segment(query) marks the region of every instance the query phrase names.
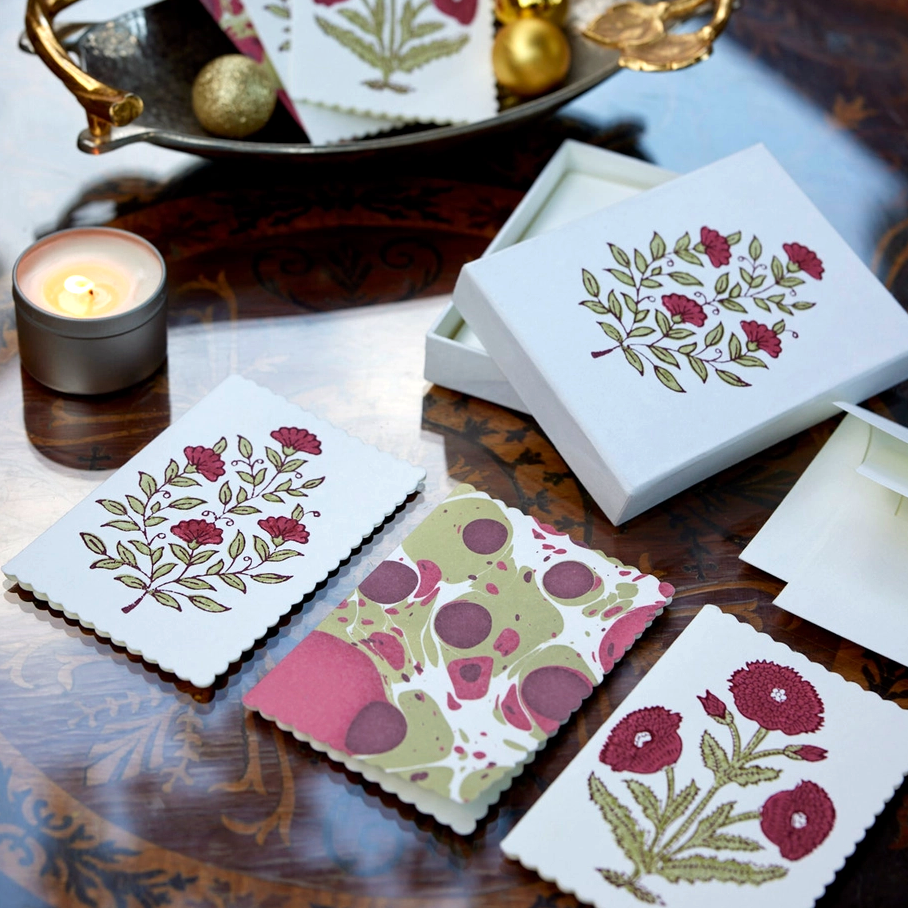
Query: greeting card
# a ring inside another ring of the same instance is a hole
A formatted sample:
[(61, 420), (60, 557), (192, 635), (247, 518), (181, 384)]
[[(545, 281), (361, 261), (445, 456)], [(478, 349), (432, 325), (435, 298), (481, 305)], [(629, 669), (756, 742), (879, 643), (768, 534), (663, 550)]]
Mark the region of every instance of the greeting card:
[(732, 904), (746, 908), (775, 904), (796, 908), (814, 904), (908, 772), (908, 712), (832, 673), (712, 606), (706, 606), (617, 710), (502, 843), (504, 853), (594, 906), (692, 906)]
[(768, 152), (759, 145), (561, 227), (465, 265), (455, 288), (453, 301), (513, 387), (607, 516), (616, 524), (749, 455), (835, 413), (834, 400), (860, 401), (908, 376), (908, 316), (830, 226)]
[(294, 99), (367, 116), (440, 123), (467, 123), (491, 117), (497, 112), (497, 97), (491, 58), (493, 31), (493, 3), (489, 0), (299, 0), (292, 0), (293, 35), (291, 95)]
[(425, 472), (367, 445), (252, 382), (233, 375), (1, 569), (11, 579), (92, 630), (199, 687), (207, 687), (328, 574), (418, 487)]
[(532, 757), (579, 706), (662, 609), (674, 591), (671, 585), (576, 543), (566, 535), (462, 484), (383, 562), (310, 635), (244, 697), (244, 705), (460, 833), (468, 833)]

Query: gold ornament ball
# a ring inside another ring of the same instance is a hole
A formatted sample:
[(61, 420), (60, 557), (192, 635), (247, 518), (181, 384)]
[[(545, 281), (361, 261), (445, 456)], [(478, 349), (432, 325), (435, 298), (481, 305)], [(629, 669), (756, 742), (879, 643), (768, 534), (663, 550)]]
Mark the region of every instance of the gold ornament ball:
[(503, 24), (507, 24), (516, 20), (529, 17), (546, 19), (559, 27), (563, 26), (568, 9), (568, 0), (495, 0), (495, 14), (498, 21)]
[(495, 75), (501, 86), (522, 97), (532, 97), (543, 94), (563, 81), (570, 67), (571, 57), (570, 47), (564, 33), (551, 22), (537, 18), (521, 18), (504, 26), (498, 31), (493, 45), (492, 58)]
[(204, 129), (215, 135), (228, 138), (241, 139), (258, 131), (268, 122), (274, 110), (277, 98), (275, 85), (266, 70), (251, 59), (241, 54), (229, 54), (214, 59), (199, 72), (192, 86), (192, 105), (194, 113)]

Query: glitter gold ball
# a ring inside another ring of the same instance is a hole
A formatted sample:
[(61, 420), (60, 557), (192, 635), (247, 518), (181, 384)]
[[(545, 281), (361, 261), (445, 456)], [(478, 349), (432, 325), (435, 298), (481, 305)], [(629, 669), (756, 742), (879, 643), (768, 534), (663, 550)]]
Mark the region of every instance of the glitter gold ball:
[(495, 0), (495, 14), (498, 21), (503, 24), (507, 24), (521, 18), (532, 17), (543, 18), (559, 26), (563, 26), (568, 9), (568, 0)]
[(266, 71), (251, 59), (241, 54), (230, 54), (213, 59), (199, 73), (192, 86), (192, 108), (199, 122), (207, 131), (217, 136), (240, 139), (257, 132), (268, 122), (276, 105), (276, 88)]
[(521, 18), (502, 27), (496, 36), (492, 52), (493, 67), (498, 82), (513, 93), (525, 97), (532, 97), (542, 94), (559, 84), (566, 76), (570, 66), (571, 57), (570, 46), (562, 31), (550, 22), (537, 18)]

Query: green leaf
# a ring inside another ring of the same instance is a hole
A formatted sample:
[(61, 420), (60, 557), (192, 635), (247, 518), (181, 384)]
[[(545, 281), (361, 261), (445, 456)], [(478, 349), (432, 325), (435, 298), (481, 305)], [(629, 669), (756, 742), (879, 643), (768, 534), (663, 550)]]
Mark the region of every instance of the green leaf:
[(263, 482), (268, 468), (263, 467), (257, 471), (254, 477), (254, 485), (258, 486)]
[(705, 347), (712, 347), (720, 344), (724, 336), (724, 325), (720, 322), (717, 326), (707, 333), (704, 341)]
[(627, 360), (642, 376), (643, 376), (645, 368), (642, 360), (636, 352), (626, 347), (621, 347)]
[(788, 873), (784, 867), (775, 865), (761, 866), (734, 860), (697, 855), (686, 858), (680, 858), (664, 861), (658, 873), (671, 883), (705, 881), (733, 882), (740, 885), (747, 884), (757, 885), (784, 877)]
[(786, 306), (780, 303), (781, 304), (777, 304), (777, 308), (783, 313), (790, 316), (794, 314), (792, 310)]
[(252, 579), (259, 583), (268, 584), (273, 584), (282, 583), (292, 578), (287, 575), (280, 575), (275, 573), (265, 572), (264, 573), (254, 574), (250, 575)]
[(326, 477), (320, 477), (308, 480), (302, 484), (302, 488), (307, 489), (312, 489), (317, 487), (321, 485), (324, 481)]
[(781, 771), (775, 768), (756, 766), (746, 766), (731, 769), (727, 776), (729, 780), (741, 786), (753, 785), (768, 781), (773, 781), (781, 775)]
[(739, 268), (739, 273), (742, 279), (749, 287), (752, 286), (753, 280), (753, 276), (747, 270), (742, 267)]
[(150, 498), (157, 490), (158, 486), (156, 480), (150, 474), (140, 471), (139, 473), (140, 487), (145, 494), (146, 498)]
[(701, 842), (702, 847), (710, 848), (716, 850), (746, 851), (751, 852), (759, 851), (763, 850), (763, 846), (757, 842), (746, 837), (721, 833), (717, 833), (705, 839)]
[(163, 605), (181, 611), (181, 606), (175, 598), (169, 594), (159, 590), (151, 592), (152, 597), (158, 602)]
[(699, 788), (695, 782), (691, 781), (666, 807), (664, 822), (665, 829), (684, 814), (693, 803), (699, 792)]
[(339, 15), (344, 18), (353, 25), (359, 28), (367, 34), (374, 37), (381, 37), (375, 34), (373, 23), (360, 12), (357, 10), (347, 8), (343, 8), (337, 11)]
[(243, 481), (250, 484), (254, 484), (253, 476), (250, 472), (246, 471), (237, 471), (237, 476)]
[(261, 561), (266, 561), (268, 558), (270, 553), (268, 545), (263, 539), (257, 536), (253, 537), (255, 550)]
[(780, 320), (773, 325), (773, 331), (778, 335), (784, 332), (785, 328), (785, 324), (784, 320)]
[(156, 526), (162, 523), (166, 522), (166, 518), (158, 516), (154, 516), (148, 518), (145, 522), (146, 527), (151, 527)]
[(126, 499), (132, 511), (139, 516), (144, 515), (145, 505), (141, 500), (134, 496), (130, 495), (125, 495)]
[(220, 574), (218, 578), (231, 587), (245, 593), (247, 588), (242, 578), (235, 574), (231, 573)]
[(671, 329), (672, 325), (671, 321), (667, 315), (662, 311), (656, 308), (655, 313), (655, 317), (656, 323), (660, 331), (663, 335), (667, 335)]
[(94, 553), (100, 555), (106, 555), (107, 553), (105, 544), (101, 538), (94, 534), (85, 532), (79, 533), (85, 546)]
[(608, 308), (598, 300), (585, 300), (579, 304), (586, 307), (596, 314), (605, 315), (609, 312)]
[(729, 762), (728, 757), (724, 750), (710, 733), (706, 730), (701, 739), (700, 749), (704, 765), (716, 776), (724, 774), (729, 767)]
[(619, 329), (607, 322), (599, 322), (599, 324), (605, 334), (610, 338), (618, 343), (621, 343), (623, 339), (622, 335)]
[(206, 569), (205, 574), (210, 575), (218, 574), (224, 567), (224, 562), (222, 559), (218, 559), (217, 561), (213, 563)]
[(279, 4), (271, 4), (266, 4), (264, 7), (265, 10), (280, 18), (290, 19), (290, 9)]
[(622, 296), (624, 303), (628, 310), (634, 314), (636, 314), (638, 309), (637, 303), (632, 296), (625, 292), (622, 292)]
[(90, 569), (100, 569), (111, 570), (118, 569), (124, 566), (124, 562), (120, 560), (111, 558), (103, 558), (96, 561), (90, 565)]
[(674, 252), (677, 254), (684, 250), (688, 248), (690, 244), (690, 237), (688, 233), (685, 233), (676, 243), (674, 247)]
[(304, 510), (301, 505), (297, 504), (292, 513), (292, 518), (298, 521), (301, 520), (304, 515)]
[(682, 345), (678, 348), (678, 352), (683, 355), (687, 355), (693, 352), (697, 347), (697, 343), (690, 343)]
[(715, 286), (715, 291), (718, 296), (724, 293), (728, 290), (730, 281), (728, 272), (724, 272), (716, 281)]
[(293, 472), (306, 463), (305, 459), (294, 459), (287, 462), (280, 471), (282, 473)]
[(228, 444), (226, 438), (222, 437), (212, 447), (215, 453), (221, 455), (226, 449)]
[(653, 261), (654, 261), (662, 257), (666, 252), (666, 244), (660, 235), (656, 232), (655, 232), (650, 242), (650, 251)]
[(125, 520), (117, 520), (108, 522), (102, 525), (105, 527), (111, 527), (119, 530), (123, 532), (133, 532), (140, 531), (139, 526), (132, 520), (127, 519)]
[(611, 828), (616, 843), (633, 864), (638, 872), (642, 872), (646, 864), (646, 846), (644, 833), (629, 810), (617, 799), (595, 775), (591, 773), (588, 779), (588, 787), (591, 799), (599, 808), (603, 818)]
[(242, 532), (238, 531), (229, 546), (228, 553), (231, 559), (235, 559), (244, 551), (245, 545), (245, 539)]
[(189, 600), (193, 606), (202, 610), (214, 613), (228, 611), (228, 608), (208, 597), (200, 595), (189, 596)]
[(226, 505), (232, 500), (232, 490), (230, 489), (229, 482), (224, 481), (219, 491), (219, 502)]
[(169, 507), (179, 510), (192, 510), (200, 505), (205, 504), (205, 500), (199, 498), (189, 497), (185, 497), (176, 500), (170, 503)]
[(126, 547), (121, 541), (118, 541), (116, 546), (118, 555), (123, 562), (137, 568), (137, 561), (131, 550)]
[(195, 552), (192, 556), (190, 562), (191, 565), (195, 565), (204, 563), (211, 559), (217, 552), (213, 548), (208, 550), (200, 550)]
[(702, 286), (702, 282), (694, 276), (685, 272), (670, 272), (668, 276), (673, 279), (677, 283), (686, 286)]
[(627, 272), (617, 269), (605, 269), (621, 282), (627, 286), (636, 287), (633, 277)]
[(676, 253), (678, 257), (689, 264), (700, 266), (704, 265), (703, 264), (702, 260), (699, 256), (688, 250), (681, 250)]
[(748, 251), (752, 260), (756, 261), (762, 256), (762, 245), (757, 237), (755, 235), (750, 242)]
[(129, 588), (138, 589), (146, 589), (146, 585), (143, 579), (141, 579), (132, 575), (125, 574), (123, 575), (118, 575), (115, 579), (119, 581)]
[(419, 39), (444, 29), (444, 24), (436, 21), (430, 21), (423, 23), (419, 23), (412, 27), (408, 34), (408, 39)]
[(588, 294), (594, 297), (598, 297), (600, 294), (600, 286), (594, 275), (586, 269), (582, 269), (582, 278), (584, 287)]
[(726, 236), (726, 239), (730, 246), (736, 245), (741, 239), (741, 233), (742, 232), (738, 231), (733, 233)]
[(277, 493), (284, 492), (290, 489), (292, 484), (292, 479), (286, 479), (277, 485), (274, 490)]
[(608, 294), (608, 308), (618, 321), (621, 321), (623, 313), (621, 304), (613, 289)]
[(127, 513), (126, 508), (124, 505), (117, 501), (109, 499), (101, 499), (96, 501), (110, 513), (121, 516)]
[(735, 359), (735, 364), (740, 366), (751, 367), (757, 367), (768, 368), (767, 364), (758, 357), (747, 354), (746, 355), (742, 355)]
[(650, 311), (649, 309), (639, 309), (635, 312), (634, 319), (634, 323), (642, 322), (645, 321)]
[(740, 296), (742, 292), (742, 288), (740, 283), (736, 283), (729, 292), (729, 297), (736, 298)]
[(402, 55), (397, 58), (398, 69), (403, 72), (408, 73), (437, 59), (448, 56), (456, 55), (469, 42), (469, 35), (463, 35), (456, 38), (440, 39), (413, 46)]
[(151, 557), (152, 565), (156, 565), (160, 561), (163, 556), (164, 550), (163, 546), (156, 548), (151, 551)]
[(726, 383), (736, 387), (749, 387), (750, 385), (737, 375), (729, 371), (718, 369), (716, 371), (717, 376)]
[(261, 513), (259, 509), (250, 505), (237, 505), (230, 509), (229, 513), (241, 516), (245, 516), (247, 515)]
[(189, 564), (191, 557), (190, 552), (184, 547), (175, 543), (171, 543), (169, 546), (172, 553), (178, 560), (184, 564)]
[(270, 562), (274, 562), (286, 560), (293, 557), (302, 557), (302, 553), (292, 550), (285, 550), (287, 549), (277, 551), (271, 554), (267, 560)]
[(253, 452), (253, 446), (244, 436), (238, 435), (238, 450), (241, 456), (247, 460), (251, 459)]
[(597, 868), (597, 872), (602, 876), (605, 881), (618, 888), (625, 889), (635, 898), (642, 903), (650, 905), (660, 905), (664, 904), (659, 896), (642, 886), (630, 875), (604, 868)]
[(153, 582), (168, 574), (176, 567), (176, 563), (172, 562), (166, 562), (156, 567), (151, 578)]
[(641, 282), (641, 286), (646, 288), (653, 289), (663, 287), (662, 283), (650, 277), (644, 278)]
[(650, 787), (635, 779), (625, 780), (632, 795), (647, 819), (656, 827), (660, 826), (661, 812), (661, 804), (657, 796)]
[(679, 383), (673, 374), (666, 369), (660, 366), (655, 366), (654, 369), (656, 375), (662, 384), (673, 391), (681, 393), (685, 393), (684, 389)]
[(280, 454), (269, 446), (265, 446), (265, 450), (266, 456), (270, 463), (277, 468), (281, 467), (282, 459)]
[(147, 556), (151, 556), (151, 549), (143, 540), (129, 540), (129, 543), (141, 554)]
[(236, 498), (237, 504), (241, 504), (246, 501), (248, 497), (248, 493), (244, 487), (240, 487), (237, 493)]
[(656, 332), (654, 328), (647, 326), (640, 326), (632, 329), (628, 334), (628, 338), (636, 338), (648, 336)]
[(614, 259), (618, 264), (624, 268), (630, 268), (630, 259), (626, 253), (621, 248), (614, 244), (609, 243), (609, 248)]
[(732, 360), (736, 360), (742, 355), (742, 346), (740, 341), (734, 333), (731, 334), (729, 342), (729, 358)]
[(756, 296), (753, 300), (757, 307), (767, 312), (771, 312), (771, 306), (763, 299)]
[(264, 493), (262, 497), (266, 501), (273, 503), (283, 503), (283, 499), (279, 496), (272, 493)]
[(202, 483), (191, 477), (187, 476), (178, 476), (171, 481), (170, 484), (175, 487), (185, 487), (198, 486)]
[(797, 302), (793, 304), (793, 309), (800, 311), (805, 311), (814, 307), (817, 303), (811, 302), (801, 301), (803, 302)]
[(693, 330), (677, 327), (673, 327), (668, 333), (668, 338), (675, 340), (683, 340), (694, 335)]
[(752, 289), (759, 289), (764, 283), (766, 279), (766, 275), (764, 274), (757, 275), (755, 274), (751, 283)]
[(639, 250), (635, 249), (634, 252), (634, 262), (637, 269), (641, 274), (645, 272), (648, 265), (647, 259), (645, 257)]
[(804, 283), (804, 280), (794, 276), (789, 276), (782, 279), (777, 283), (782, 286), (788, 288), (792, 288), (800, 285)]
[(665, 348), (654, 345), (649, 348), (653, 354), (664, 363), (680, 368), (680, 366), (677, 359), (671, 351)]
[(695, 356), (691, 355), (688, 357), (688, 361), (692, 369), (702, 381), (705, 383), (708, 377), (708, 370), (703, 360)]
[(194, 590), (212, 590), (216, 588), (207, 581), (199, 577), (185, 577), (176, 581), (177, 584), (183, 587)]
[(164, 477), (166, 483), (172, 481), (180, 472), (179, 464), (175, 460), (171, 459), (168, 464), (165, 470)]

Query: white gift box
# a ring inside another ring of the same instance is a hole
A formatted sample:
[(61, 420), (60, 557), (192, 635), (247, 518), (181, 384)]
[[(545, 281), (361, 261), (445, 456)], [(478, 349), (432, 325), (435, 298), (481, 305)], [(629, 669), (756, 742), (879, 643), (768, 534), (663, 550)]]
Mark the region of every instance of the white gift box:
[[(650, 164), (573, 140), (566, 140), (551, 159), (483, 254), (487, 256), (520, 242), (558, 228), (578, 218), (604, 208), (670, 179), (674, 174)], [(443, 310), (426, 335), (425, 378), (438, 385), (475, 396), (524, 412), (530, 411), (509, 383), (452, 302)]]
[(454, 292), (454, 303), (582, 483), (615, 525), (697, 482), (835, 413), (834, 400), (857, 402), (908, 377), (908, 316), (827, 222), (764, 147), (756, 146), (553, 231), (470, 263), (462, 271)]

